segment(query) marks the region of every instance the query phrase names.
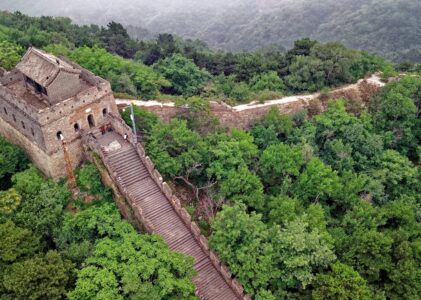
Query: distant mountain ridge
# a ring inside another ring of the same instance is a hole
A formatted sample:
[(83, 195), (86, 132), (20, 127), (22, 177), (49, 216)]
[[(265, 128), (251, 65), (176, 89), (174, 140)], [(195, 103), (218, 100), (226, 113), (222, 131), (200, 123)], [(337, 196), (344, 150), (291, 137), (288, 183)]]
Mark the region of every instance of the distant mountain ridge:
[[(35, 0), (31, 2), (24, 0), (1, 0), (0, 9), (17, 10), (33, 15), (43, 15), (68, 16), (79, 23), (92, 23), (105, 24), (112, 20), (128, 25), (144, 28), (153, 33), (162, 32), (174, 33), (183, 37), (203, 40), (212, 48), (232, 51), (255, 50), (272, 45), (291, 46), (294, 40), (307, 36), (323, 41), (340, 41), (349, 47), (378, 53), (392, 59), (397, 57), (397, 53), (412, 60), (421, 62), (421, 1), (417, 0), (325, 0), (321, 1), (303, 0), (233, 0), (229, 1), (215, 0), (210, 1), (188, 0), (157, 0), (153, 1), (143, 0), (134, 1), (128, 0), (111, 1), (105, 0), (93, 0), (89, 1), (75, 0), (70, 2), (66, 0)], [(140, 37), (146, 36), (144, 31), (140, 30)]]

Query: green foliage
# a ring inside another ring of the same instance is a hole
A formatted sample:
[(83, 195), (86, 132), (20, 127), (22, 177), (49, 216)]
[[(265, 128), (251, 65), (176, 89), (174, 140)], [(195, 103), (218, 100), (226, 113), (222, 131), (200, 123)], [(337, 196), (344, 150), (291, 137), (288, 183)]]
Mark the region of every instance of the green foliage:
[[(247, 293), (256, 294), (261, 290), (268, 289), (270, 281), (279, 276), (274, 264), (275, 250), (270, 241), (272, 234), (261, 220), (261, 216), (254, 213), (247, 214), (244, 206), (237, 205), (233, 207), (225, 206), (222, 211), (218, 214), (216, 219), (212, 226), (214, 231), (209, 241), (210, 245), (219, 255), (222, 260), (227, 263), (230, 269), (242, 283)], [(255, 270), (262, 270), (256, 273)]]
[(75, 214), (66, 213), (63, 217), (63, 221), (60, 229), (56, 231), (56, 242), (60, 248), (66, 248), (72, 244), (76, 244), (88, 241), (93, 244), (96, 240), (106, 237), (114, 238), (119, 237), (122, 233), (130, 231), (130, 226), (127, 222), (122, 222), (119, 214), (114, 204), (103, 203), (99, 205), (92, 206)]
[(101, 175), (99, 171), (95, 166), (96, 165), (88, 164), (82, 167), (82, 168), (78, 170), (76, 178), (77, 178), (77, 183), (80, 190), (84, 192), (88, 192), (93, 195), (98, 195), (107, 196), (108, 191), (103, 185), (101, 181)]
[(367, 285), (367, 282), (361, 277), (359, 273), (353, 270), (352, 267), (337, 262), (331, 266), (332, 271), (328, 273), (318, 275), (315, 281), (315, 288), (312, 294), (313, 299), (317, 300), (332, 299), (338, 299), (342, 300), (351, 299), (357, 299), (366, 300), (373, 299), (372, 293)]
[(299, 92), (306, 91), (313, 92), (319, 90), (325, 86), (326, 82), (325, 73), (323, 67), (323, 61), (318, 58), (307, 56), (296, 56), (295, 58), (289, 67), (288, 71), (290, 74), (284, 78), (286, 84), (291, 90)]
[(285, 225), (289, 222), (294, 220), (300, 215), (304, 212), (304, 208), (299, 200), (281, 195), (283, 196), (273, 196), (268, 199), (267, 204), (267, 218), (270, 223), (281, 225)]
[(68, 261), (61, 258), (60, 254), (54, 251), (48, 251), (45, 256), (41, 255), (13, 264), (5, 273), (3, 279), (3, 284), (7, 294), (6, 295), (12, 299), (61, 299), (66, 293), (65, 289), (70, 279), (70, 273), (73, 265)]
[(288, 223), (282, 228), (274, 242), (274, 247), (277, 251), (275, 258), (279, 265), (277, 269), (280, 271), (280, 276), (281, 280), (275, 284), (278, 288), (283, 289), (290, 287), (300, 287), (304, 288), (314, 280), (314, 271), (318, 269), (323, 268), (333, 262), (336, 258), (332, 250), (333, 246), (326, 242), (318, 230), (311, 228), (304, 217)]
[(299, 176), (295, 185), (295, 192), (297, 196), (304, 201), (324, 201), (336, 195), (337, 191), (341, 189), (341, 183), (336, 172), (332, 170), (330, 166), (326, 166), (319, 158), (312, 158), (308, 163), (303, 173)]
[(155, 164), (164, 176), (175, 176), (178, 174), (183, 173), (190, 167), (200, 160), (200, 152), (198, 148), (201, 140), (200, 136), (195, 132), (187, 128), (187, 121), (174, 119), (168, 124), (164, 124), (158, 123), (152, 127), (150, 135), (148, 135), (148, 141), (147, 148), (149, 156), (152, 158)]
[[(261, 221), (261, 216), (254, 213), (247, 214), (243, 206), (237, 205), (233, 207), (226, 207), (218, 214), (213, 226), (214, 232), (210, 239), (210, 244), (219, 254), (222, 260), (226, 262), (245, 287), (246, 291), (257, 296), (263, 289), (269, 289), (274, 295), (283, 294), (286, 289), (299, 287), (304, 288), (313, 281), (314, 276), (311, 270), (325, 267), (335, 259), (330, 245), (323, 240), (317, 229), (310, 229), (307, 222), (301, 217), (291, 222), (286, 222), (284, 227), (268, 227)], [(252, 270), (263, 270), (257, 273)]]
[(251, 94), (249, 86), (244, 82), (240, 82), (240, 83), (235, 84), (229, 94), (229, 96), (236, 100), (240, 102), (244, 102), (250, 100), (251, 96)]
[(11, 214), (12, 212), (18, 208), (21, 202), (21, 197), (17, 191), (12, 188), (6, 191), (0, 191), (0, 217), (2, 216)]
[(10, 70), (20, 61), (21, 55), (23, 51), (22, 47), (14, 43), (10, 42), (6, 40), (2, 40), (4, 41), (0, 41), (0, 67), (1, 67), (7, 70)]
[(41, 247), (39, 238), (33, 235), (33, 234), (30, 230), (16, 226), (12, 221), (9, 220), (4, 223), (0, 223), (0, 237), (2, 241), (2, 246), (0, 249), (0, 264), (3, 268), (5, 263), (12, 263), (16, 261), (24, 259), (25, 257), (29, 257), (33, 255), (40, 250)]
[(253, 137), (245, 131), (233, 129), (230, 136), (214, 136), (221, 139), (216, 140), (216, 145), (209, 145), (209, 165), (207, 169), (207, 173), (210, 177), (214, 177), (218, 180), (222, 180), (226, 178), (227, 172), (242, 166), (250, 166), (257, 155), (258, 151), (253, 142)]
[(270, 145), (275, 144), (279, 142), (279, 140), (283, 141), (286, 140), (293, 130), (293, 122), (292, 118), (288, 115), (280, 114), (278, 107), (272, 107), (266, 115), (254, 125), (251, 131), (256, 143), (260, 149), (264, 149)]
[(15, 173), (20, 171), (26, 168), (28, 163), (28, 160), (25, 154), (21, 149), (16, 146), (9, 143), (2, 137), (0, 137), (0, 179), (2, 182), (1, 187), (4, 188), (3, 184), (3, 180), (5, 180), (9, 177)]
[(42, 176), (39, 170), (32, 165), (30, 165), (29, 168), (21, 172), (16, 173), (12, 178), (13, 186), (16, 191), (23, 197), (28, 199), (37, 195), (41, 188), (45, 180)]
[(418, 181), (418, 170), (407, 157), (401, 155), (397, 152), (393, 150), (386, 150), (383, 154), (380, 161), (379, 169), (373, 172), (374, 177), (384, 185), (385, 192), (390, 198), (395, 199), (406, 193), (411, 193), (416, 188)]
[(14, 187), (22, 197), (22, 202), (20, 206), (13, 215), (13, 219), (17, 224), (26, 228), (30, 228), (34, 233), (47, 238), (52, 236), (53, 231), (59, 226), (63, 211), (70, 198), (70, 193), (66, 186), (51, 181), (45, 181), (34, 167), (32, 167), (27, 170), (13, 176)]
[[(134, 105), (133, 107), (136, 126), (137, 131), (143, 134), (145, 134), (149, 133), (153, 126), (157, 124), (158, 122), (158, 117), (154, 114), (148, 111), (141, 107), (136, 106)], [(131, 109), (130, 108), (126, 108), (121, 114), (122, 117), (127, 124), (132, 127), (131, 113)]]
[(264, 90), (273, 91), (279, 91), (281, 92), (285, 90), (285, 87), (283, 82), (276, 72), (272, 71), (255, 76), (251, 79), (250, 85), (254, 91), (266, 91)]
[(60, 44), (50, 44), (44, 47), (43, 46), (43, 50), (56, 56), (60, 56), (69, 57), (71, 53), (70, 49), (65, 46), (66, 45)]
[(104, 49), (96, 47), (91, 48), (87, 47), (76, 48), (71, 54), (70, 58), (85, 68), (111, 81), (113, 90), (120, 92), (134, 93), (137, 95), (149, 99), (154, 97), (158, 94), (160, 89), (169, 85), (168, 82), (150, 68), (144, 65), (123, 59), (120, 57), (109, 53)]
[[(347, 0), (339, 3), (333, 0), (326, 0), (322, 3), (306, 0), (299, 2), (285, 2), (281, 6), (276, 2), (266, 2), (263, 8), (255, 1), (246, 3), (240, 2), (231, 3), (223, 2), (201, 3), (193, 7), (189, 3), (183, 2), (176, 6), (169, 6), (167, 2), (135, 3), (127, 0), (118, 3), (102, 1), (98, 3), (87, 3), (82, 10), (79, 6), (63, 6), (59, 3), (41, 2), (35, 7), (28, 7), (24, 3), (11, 0), (5, 0), (3, 8), (12, 11), (27, 11), (31, 16), (41, 12), (45, 15), (68, 15), (77, 18), (79, 24), (87, 24), (94, 21), (99, 24), (106, 24), (107, 20), (124, 20), (126, 24), (139, 25), (146, 28), (130, 26), (126, 30), (139, 41), (133, 46), (134, 41), (128, 41), (123, 30), (117, 27), (115, 30), (101, 29), (97, 26), (78, 26), (71, 24), (69, 19), (45, 17), (39, 18), (20, 18), (18, 23), (13, 14), (0, 23), (12, 23), (13, 27), (20, 29), (29, 23), (34, 27), (58, 33), (59, 25), (73, 43), (108, 43), (111, 51), (118, 51), (120, 55), (127, 55), (136, 50), (153, 63), (160, 58), (170, 56), (175, 52), (182, 51), (187, 55), (194, 56), (204, 63), (212, 64), (213, 60), (209, 60), (207, 46), (196, 38), (203, 39), (213, 49), (248, 52), (261, 49), (261, 53), (284, 51), (282, 45), (291, 46), (297, 38), (310, 36), (315, 39), (331, 41), (341, 41), (355, 49), (364, 49), (399, 61), (407, 59), (420, 62), (420, 44), (414, 36), (419, 30), (417, 19), (420, 6), (416, 0), (385, 0), (379, 6), (377, 1), (368, 1), (364, 3)], [(158, 30), (164, 32), (173, 32), (190, 40), (183, 41), (175, 36), (161, 34), (156, 38), (154, 33)], [(201, 18), (186, 18), (186, 10), (192, 14)], [(227, 70), (230, 65), (228, 60), (223, 65)], [(248, 63), (245, 67), (253, 67), (258, 64)], [(214, 54), (220, 60), (224, 56)], [(250, 62), (259, 61), (258, 56)], [(150, 44), (145, 41), (155, 38)], [(141, 14), (142, 21), (138, 22)], [(218, 65), (215, 69), (223, 68)]]
[(219, 127), (219, 120), (213, 115), (211, 111), (209, 102), (198, 96), (195, 96), (185, 99), (184, 98), (176, 100), (176, 105), (182, 107), (186, 106), (189, 108), (184, 114), (180, 114), (180, 118), (185, 118), (188, 123), (188, 127), (198, 132), (201, 136), (205, 136), (209, 134), (213, 133), (217, 131)]
[(177, 95), (178, 94), (188, 96), (192, 96), (197, 94), (201, 89), (206, 81), (210, 79), (210, 75), (208, 72), (197, 67), (192, 60), (186, 58), (179, 54), (174, 54), (173, 56), (165, 59), (157, 63), (154, 67), (155, 70), (171, 82), (171, 87)]
[[(308, 137), (319, 150), (319, 154), (325, 161), (333, 166), (337, 171), (354, 170), (362, 170), (370, 168), (377, 163), (383, 149), (381, 137), (373, 133), (372, 127), (369, 116), (365, 119), (356, 117), (346, 112), (345, 104), (343, 100), (339, 100), (329, 104), (328, 109), (325, 113), (315, 117), (311, 123), (307, 123), (304, 128), (310, 132), (312, 136)], [(314, 129), (309, 127), (315, 126)]]
[(194, 275), (192, 268), (193, 260), (174, 252), (170, 252), (162, 239), (156, 236), (140, 235), (133, 230), (122, 235), (120, 239), (112, 239), (106, 238), (98, 242), (91, 256), (87, 259), (84, 267), (79, 271), (75, 290), (68, 294), (69, 299), (122, 299), (126, 298), (147, 299), (165, 299), (172, 298), (195, 299), (194, 294), (195, 288), (191, 280)]
[(384, 137), (385, 145), (395, 149), (404, 154), (408, 154), (412, 157), (415, 156), (415, 149), (420, 142), (420, 136), (417, 130), (419, 127), (419, 122), (417, 122), (417, 116), (419, 116), (421, 109), (420, 103), (421, 95), (421, 80), (419, 77), (407, 76), (399, 81), (388, 85), (370, 100), (370, 111), (373, 117), (373, 123), (376, 129), (380, 132), (384, 132)]
[(301, 168), (304, 164), (304, 160), (302, 150), (298, 147), (294, 146), (294, 147), (284, 144), (274, 144), (264, 150), (260, 159), (260, 168), (261, 176), (264, 180), (267, 186), (281, 186), (290, 183), (292, 178), (296, 178), (300, 173)]
[(218, 196), (225, 199), (229, 200), (235, 203), (240, 201), (245, 204), (249, 207), (256, 210), (261, 210), (264, 205), (264, 200), (263, 185), (260, 180), (258, 176), (251, 172), (245, 165), (241, 165), (237, 169), (233, 169), (227, 172), (226, 179), (221, 182), (219, 186), (219, 191)]
[(345, 83), (350, 82), (355, 79), (351, 72), (351, 68), (352, 64), (356, 62), (356, 57), (355, 59), (356, 52), (345, 48), (346, 47), (339, 43), (332, 43), (322, 44), (316, 43), (311, 49), (311, 56), (320, 59), (323, 63), (323, 67), (325, 74), (326, 81), (329, 86), (333, 85), (337, 85), (341, 83)]

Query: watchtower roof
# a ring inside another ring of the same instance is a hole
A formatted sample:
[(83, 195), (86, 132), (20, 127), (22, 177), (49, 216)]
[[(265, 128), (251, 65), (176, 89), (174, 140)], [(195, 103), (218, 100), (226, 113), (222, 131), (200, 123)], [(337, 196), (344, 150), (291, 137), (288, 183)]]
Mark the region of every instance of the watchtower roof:
[(81, 74), (81, 71), (65, 61), (53, 55), (44, 52), (38, 49), (30, 47), (24, 56), (21, 61), (16, 67), (19, 71), (39, 84), (44, 87), (48, 87), (54, 80), (61, 71), (69, 73), (77, 74)]

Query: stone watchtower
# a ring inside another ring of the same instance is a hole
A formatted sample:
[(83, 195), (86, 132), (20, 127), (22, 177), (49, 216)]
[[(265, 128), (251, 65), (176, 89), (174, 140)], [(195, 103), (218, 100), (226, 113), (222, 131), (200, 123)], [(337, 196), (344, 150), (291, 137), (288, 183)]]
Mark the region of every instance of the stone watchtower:
[(15, 69), (10, 72), (0, 72), (0, 134), (4, 136), (12, 143), (20, 145), (27, 153), (35, 165), (39, 168), (48, 176), (58, 178), (66, 175), (66, 164), (61, 139), (65, 139), (73, 168), (79, 165), (83, 158), (83, 151), (81, 137), (81, 129), (89, 130), (104, 123), (109, 112), (118, 113), (109, 82), (65, 59), (56, 57), (34, 48), (30, 48)]

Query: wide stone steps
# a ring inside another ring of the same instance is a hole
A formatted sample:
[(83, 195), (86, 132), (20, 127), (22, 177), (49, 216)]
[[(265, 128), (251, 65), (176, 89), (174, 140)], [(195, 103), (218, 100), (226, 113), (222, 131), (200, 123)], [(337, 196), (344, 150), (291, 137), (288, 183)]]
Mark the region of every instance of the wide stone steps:
[(194, 268), (198, 273), (193, 280), (197, 288), (198, 295), (202, 299), (209, 300), (213, 299), (224, 300), (238, 299), (233, 291), (213, 265), (208, 257), (190, 231), (176, 212), (169, 201), (152, 178), (149, 172), (138, 155), (136, 149), (127, 142), (122, 148), (111, 152), (106, 152), (104, 147), (103, 152), (108, 159), (110, 169), (116, 175), (118, 183), (128, 194), (133, 202), (141, 208), (145, 217), (152, 225), (156, 233), (162, 236), (171, 250), (185, 254), (194, 258)]

